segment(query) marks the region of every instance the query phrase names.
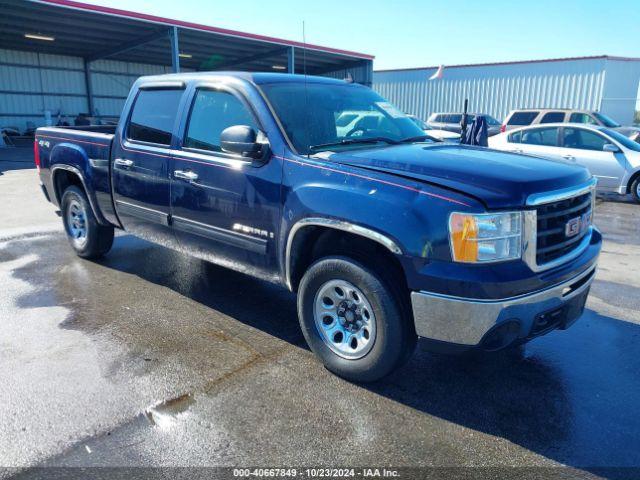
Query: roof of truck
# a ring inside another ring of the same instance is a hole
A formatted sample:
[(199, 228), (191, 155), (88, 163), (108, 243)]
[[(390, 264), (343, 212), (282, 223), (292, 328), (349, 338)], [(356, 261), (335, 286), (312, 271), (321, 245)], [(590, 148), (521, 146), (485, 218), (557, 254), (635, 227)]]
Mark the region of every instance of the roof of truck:
[(142, 83), (162, 81), (183, 81), (200, 80), (208, 78), (212, 78), (229, 77), (242, 79), (257, 84), (261, 84), (287, 82), (305, 82), (333, 84), (347, 84), (344, 80), (329, 77), (295, 74), (264, 72), (223, 71), (211, 71), (209, 72), (188, 72), (146, 76), (139, 78)]

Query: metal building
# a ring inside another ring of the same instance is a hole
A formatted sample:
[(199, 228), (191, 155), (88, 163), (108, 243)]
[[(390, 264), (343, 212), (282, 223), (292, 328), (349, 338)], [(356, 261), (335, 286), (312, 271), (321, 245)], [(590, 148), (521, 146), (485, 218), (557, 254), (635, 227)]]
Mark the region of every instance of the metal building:
[(469, 98), (469, 111), (486, 113), (502, 121), (512, 108), (574, 108), (600, 111), (624, 124), (632, 124), (635, 112), (640, 80), (640, 58), (629, 58), (606, 56), (587, 57), (466, 65), (445, 66), (441, 79), (428, 80), (437, 71), (436, 67), (373, 71), (373, 88), (403, 110), (424, 119), (434, 112), (451, 112), (462, 111), (464, 99)]
[(50, 115), (53, 125), (61, 118), (68, 122), (81, 112), (105, 120), (118, 118), (132, 82), (139, 76), (175, 71), (214, 70), (277, 71), (324, 75), (342, 78), (349, 76), (356, 82), (371, 85), (373, 56), (354, 52), (236, 31), (67, 0), (0, 0), (0, 127), (15, 127), (19, 130), (46, 124)]

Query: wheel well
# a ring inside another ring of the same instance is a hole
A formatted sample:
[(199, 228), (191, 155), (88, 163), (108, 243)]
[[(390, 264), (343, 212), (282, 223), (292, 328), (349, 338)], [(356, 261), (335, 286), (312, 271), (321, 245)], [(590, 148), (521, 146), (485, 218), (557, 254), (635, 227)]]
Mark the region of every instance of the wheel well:
[(331, 255), (341, 255), (350, 257), (375, 271), (392, 283), (392, 287), (398, 287), (399, 292), (408, 295), (408, 290), (404, 273), (398, 257), (384, 246), (377, 242), (366, 237), (352, 233), (323, 226), (307, 226), (297, 232), (293, 240), (290, 251), (290, 279), (292, 291), (296, 291), (305, 272), (312, 263), (321, 258)]
[(84, 187), (80, 177), (75, 173), (67, 170), (59, 169), (54, 173), (54, 188), (57, 201), (60, 206), (61, 204), (62, 196), (64, 192), (69, 186), (73, 185), (78, 187), (84, 191)]
[(640, 170), (638, 170), (632, 175), (627, 185), (626, 193), (628, 194), (632, 192), (632, 186), (635, 180), (639, 178), (637, 177), (640, 177)]

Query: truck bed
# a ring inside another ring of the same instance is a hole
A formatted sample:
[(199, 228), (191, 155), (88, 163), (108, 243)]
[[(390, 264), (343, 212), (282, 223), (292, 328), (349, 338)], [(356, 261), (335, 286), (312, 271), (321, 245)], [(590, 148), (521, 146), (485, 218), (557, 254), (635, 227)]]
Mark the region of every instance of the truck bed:
[(48, 197), (55, 204), (59, 206), (61, 191), (61, 183), (72, 174), (81, 178), (85, 186), (99, 222), (103, 224), (118, 224), (111, 197), (110, 163), (111, 145), (115, 134), (116, 126), (112, 125), (96, 126), (42, 127), (36, 130), (35, 138), (36, 146), (39, 150), (40, 170), (40, 179)]

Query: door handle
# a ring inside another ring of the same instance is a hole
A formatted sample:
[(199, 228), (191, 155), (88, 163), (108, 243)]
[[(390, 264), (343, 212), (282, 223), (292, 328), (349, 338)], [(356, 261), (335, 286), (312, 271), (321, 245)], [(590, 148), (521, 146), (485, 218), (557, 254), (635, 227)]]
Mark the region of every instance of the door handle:
[(125, 159), (115, 159), (114, 163), (116, 164), (114, 165), (121, 166), (126, 168), (130, 168), (135, 163), (131, 160)]
[(568, 155), (563, 155), (563, 158), (567, 160), (574, 161), (575, 161), (575, 157), (571, 155), (567, 154)]
[(516, 153), (520, 154), (524, 152), (523, 151), (522, 149), (514, 149), (513, 152)]
[(192, 182), (198, 179), (198, 174), (194, 172), (190, 171), (185, 171), (177, 170), (175, 171), (174, 172), (174, 177)]

